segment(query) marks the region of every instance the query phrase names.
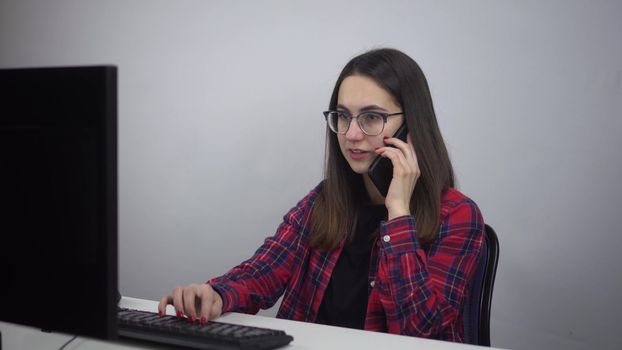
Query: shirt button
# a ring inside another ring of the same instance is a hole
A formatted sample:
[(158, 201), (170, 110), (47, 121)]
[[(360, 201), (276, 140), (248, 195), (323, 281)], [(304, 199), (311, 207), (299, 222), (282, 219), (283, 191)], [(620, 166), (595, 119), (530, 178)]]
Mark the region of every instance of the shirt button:
[(370, 284), (372, 288), (374, 287), (375, 283), (375, 281), (371, 281)]
[(383, 237), (383, 241), (385, 242), (389, 242), (390, 240), (390, 236), (388, 235), (384, 235)]

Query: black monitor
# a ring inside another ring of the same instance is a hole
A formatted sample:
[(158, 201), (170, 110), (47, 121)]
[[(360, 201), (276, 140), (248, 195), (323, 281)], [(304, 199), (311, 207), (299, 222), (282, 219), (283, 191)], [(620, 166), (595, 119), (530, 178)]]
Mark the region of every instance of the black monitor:
[(0, 320), (65, 333), (108, 339), (116, 337), (117, 271), (117, 69), (112, 66), (83, 66), (73, 67), (0, 69), (0, 301)]

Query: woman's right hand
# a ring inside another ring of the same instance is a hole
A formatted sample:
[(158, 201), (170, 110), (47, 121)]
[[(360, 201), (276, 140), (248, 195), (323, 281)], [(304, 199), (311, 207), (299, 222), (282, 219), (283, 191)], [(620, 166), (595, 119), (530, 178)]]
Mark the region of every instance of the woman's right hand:
[(158, 311), (161, 316), (165, 315), (167, 305), (173, 305), (175, 309), (177, 317), (187, 316), (190, 322), (199, 321), (203, 324), (220, 316), (222, 312), (223, 303), (220, 295), (208, 284), (191, 284), (185, 287), (178, 286), (173, 290), (172, 295), (164, 295), (160, 300)]

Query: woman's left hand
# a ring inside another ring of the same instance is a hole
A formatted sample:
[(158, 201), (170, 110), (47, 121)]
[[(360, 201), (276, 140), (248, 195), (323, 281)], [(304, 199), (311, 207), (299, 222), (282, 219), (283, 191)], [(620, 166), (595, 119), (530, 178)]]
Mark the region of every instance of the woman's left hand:
[[(418, 164), (416, 154), (409, 135), (406, 143), (397, 138), (386, 138), (384, 141), (388, 146), (377, 148), (376, 153), (380, 156), (385, 157), (390, 159), (393, 165), (393, 177), (386, 196), (385, 202), (388, 212), (388, 220), (405, 215), (410, 215), (410, 200), (420, 174), (420, 170)], [(390, 144), (395, 147), (389, 147)]]

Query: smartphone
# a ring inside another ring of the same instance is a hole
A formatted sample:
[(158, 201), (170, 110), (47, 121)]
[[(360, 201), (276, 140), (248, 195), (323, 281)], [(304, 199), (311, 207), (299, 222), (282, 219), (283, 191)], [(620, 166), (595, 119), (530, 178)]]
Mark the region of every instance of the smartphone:
[[(391, 160), (382, 156), (378, 156), (371, 165), (368, 171), (368, 176), (384, 198), (386, 196), (392, 179), (393, 167)], [(392, 137), (400, 139), (406, 143), (408, 131), (406, 123), (403, 123)]]

